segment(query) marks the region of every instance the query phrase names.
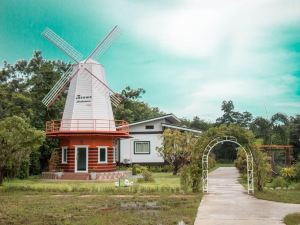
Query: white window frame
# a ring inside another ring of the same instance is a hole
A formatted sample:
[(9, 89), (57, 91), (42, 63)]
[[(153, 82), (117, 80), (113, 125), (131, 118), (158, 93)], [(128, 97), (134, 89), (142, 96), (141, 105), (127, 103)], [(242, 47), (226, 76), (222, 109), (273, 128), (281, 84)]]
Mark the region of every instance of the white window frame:
[[(63, 164), (67, 164), (68, 162), (68, 147), (67, 146), (63, 146), (62, 148), (61, 159), (61, 163)], [(66, 160), (64, 160), (64, 151), (66, 151)]]
[[(150, 141), (134, 141), (134, 154), (137, 155), (150, 155), (151, 153), (151, 146)], [(149, 152), (139, 152), (135, 151), (137, 150), (137, 144), (139, 143), (147, 143), (149, 146)]]
[[(106, 146), (98, 146), (98, 163), (101, 164), (107, 164), (108, 162), (108, 147)], [(105, 149), (105, 161), (100, 161), (100, 149)]]

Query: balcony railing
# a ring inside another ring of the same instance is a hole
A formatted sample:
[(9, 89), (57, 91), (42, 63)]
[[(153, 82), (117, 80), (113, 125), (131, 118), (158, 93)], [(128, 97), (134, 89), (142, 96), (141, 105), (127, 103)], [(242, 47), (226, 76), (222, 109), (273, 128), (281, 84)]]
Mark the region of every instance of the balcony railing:
[(65, 119), (63, 120), (57, 120), (47, 121), (46, 124), (46, 133), (65, 132), (116, 132), (129, 134), (129, 127), (127, 122), (123, 120), (115, 120), (93, 119)]

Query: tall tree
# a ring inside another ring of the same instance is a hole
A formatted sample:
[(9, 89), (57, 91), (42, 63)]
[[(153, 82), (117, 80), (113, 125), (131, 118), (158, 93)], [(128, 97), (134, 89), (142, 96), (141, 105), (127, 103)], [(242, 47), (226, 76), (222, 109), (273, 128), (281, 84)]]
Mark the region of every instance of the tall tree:
[(222, 117), (217, 118), (216, 122), (218, 125), (223, 124), (229, 125), (232, 124), (236, 124), (241, 126), (242, 127), (248, 128), (253, 118), (252, 114), (251, 113), (246, 111), (242, 113), (238, 112), (239, 111), (234, 111), (234, 105), (232, 101), (230, 100), (228, 101), (223, 101), (222, 104), (221, 109), (223, 112), (223, 113)]

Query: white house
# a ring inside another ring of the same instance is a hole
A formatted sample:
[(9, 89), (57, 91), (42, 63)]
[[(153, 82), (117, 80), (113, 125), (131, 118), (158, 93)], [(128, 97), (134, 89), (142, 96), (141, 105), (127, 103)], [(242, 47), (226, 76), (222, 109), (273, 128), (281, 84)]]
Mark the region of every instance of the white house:
[(174, 129), (185, 131), (192, 132), (199, 135), (202, 131), (186, 128), (175, 125), (181, 121), (177, 117), (172, 114), (167, 115), (147, 120), (129, 124), (129, 135), (132, 137), (128, 139), (120, 139), (118, 147), (118, 157), (119, 163), (126, 164), (136, 163), (143, 164), (160, 164), (164, 163), (164, 160), (157, 151), (157, 147), (161, 147), (162, 143), (162, 134), (165, 128)]

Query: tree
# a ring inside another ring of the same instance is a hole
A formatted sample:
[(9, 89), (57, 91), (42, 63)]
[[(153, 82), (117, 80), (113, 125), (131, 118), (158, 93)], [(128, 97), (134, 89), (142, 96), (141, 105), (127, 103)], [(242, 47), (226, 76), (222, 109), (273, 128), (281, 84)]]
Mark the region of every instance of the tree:
[(145, 90), (141, 88), (136, 89), (132, 89), (128, 86), (123, 90), (121, 92), (122, 102), (116, 107), (114, 107), (114, 113), (115, 119), (121, 120), (125, 120), (130, 123), (144, 120), (153, 118), (164, 115), (164, 113), (160, 111), (157, 107), (150, 107), (147, 103), (140, 101), (141, 95), (145, 93)]
[(217, 118), (216, 123), (220, 125), (223, 124), (229, 125), (232, 124), (236, 124), (242, 127), (248, 128), (253, 118), (253, 117), (251, 113), (246, 111), (242, 113), (238, 112), (239, 111), (234, 111), (234, 105), (232, 101), (230, 100), (228, 101), (223, 101), (222, 103), (221, 110), (225, 113), (223, 113), (222, 117)]
[(274, 144), (282, 144), (284, 145), (289, 144), (289, 138), (290, 126), (288, 117), (285, 114), (281, 113), (276, 113), (271, 117), (272, 131), (272, 136), (271, 136), (273, 145)]
[(263, 144), (270, 144), (271, 142), (272, 125), (270, 121), (266, 119), (261, 117), (258, 117), (251, 123), (250, 128), (254, 134), (255, 134), (256, 138), (259, 138), (263, 139)]
[(300, 115), (296, 115), (296, 116), (290, 118), (290, 144), (294, 146), (293, 152), (294, 154), (294, 158), (299, 161), (300, 153)]
[(190, 160), (190, 156), (193, 146), (195, 143), (195, 139), (192, 135), (192, 134), (187, 132), (183, 132), (183, 133), (178, 130), (165, 129), (163, 135), (162, 134), (163, 141), (162, 146), (164, 146), (157, 149), (164, 159), (166, 161), (173, 167), (173, 175), (176, 175), (179, 169), (184, 165)]
[[(68, 69), (70, 65), (58, 60), (58, 61), (44, 60), (40, 51), (35, 51), (32, 58), (28, 61), (24, 60), (20, 60), (13, 65), (4, 62), (4, 66), (0, 73), (0, 96), (1, 100), (0, 109), (0, 119), (5, 117), (18, 116), (23, 118), (27, 121), (34, 127), (38, 129), (44, 130), (46, 120), (60, 119), (62, 114), (65, 98), (65, 93), (48, 109), (41, 102), (43, 98), (50, 90), (64, 72)], [(47, 163), (53, 149), (58, 147), (58, 142), (46, 140), (38, 151), (33, 152), (30, 156), (30, 174), (36, 174), (40, 173), (44, 166), (47, 166)], [(50, 150), (48, 146), (54, 147)]]
[(2, 184), (4, 176), (6, 171), (10, 170), (14, 171), (18, 171), (23, 162), (29, 161), (29, 157), (31, 152), (37, 151), (43, 142), (45, 137), (44, 132), (37, 130), (33, 128), (23, 119), (14, 115), (13, 117), (8, 117), (0, 122), (0, 184)]

